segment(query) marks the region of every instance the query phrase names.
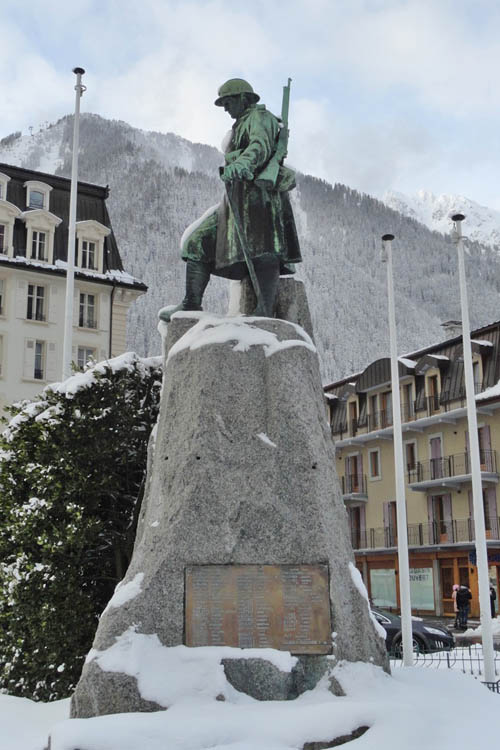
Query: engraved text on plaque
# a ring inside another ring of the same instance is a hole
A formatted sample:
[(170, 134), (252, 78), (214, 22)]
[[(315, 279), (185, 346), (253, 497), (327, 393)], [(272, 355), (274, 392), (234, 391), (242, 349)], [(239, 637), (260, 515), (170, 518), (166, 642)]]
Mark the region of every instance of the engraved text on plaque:
[(290, 651), (296, 654), (325, 654), (331, 652), (331, 633), (328, 565), (215, 565), (191, 566), (186, 568), (185, 595), (185, 643), (189, 646), (231, 646), (245, 648), (273, 648)]

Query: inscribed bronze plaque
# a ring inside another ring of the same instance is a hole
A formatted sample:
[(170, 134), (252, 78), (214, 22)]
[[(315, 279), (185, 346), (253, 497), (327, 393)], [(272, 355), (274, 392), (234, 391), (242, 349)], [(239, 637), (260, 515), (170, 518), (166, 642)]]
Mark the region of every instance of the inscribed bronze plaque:
[(185, 642), (187, 646), (229, 646), (245, 648), (272, 648), (289, 651), (296, 654), (325, 654), (331, 652), (331, 632), (328, 565), (211, 565), (187, 567), (185, 585)]

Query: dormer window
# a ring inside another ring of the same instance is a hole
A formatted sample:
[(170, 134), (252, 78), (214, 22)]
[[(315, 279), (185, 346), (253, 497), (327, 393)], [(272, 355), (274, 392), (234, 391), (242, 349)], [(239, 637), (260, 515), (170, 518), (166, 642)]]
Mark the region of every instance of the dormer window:
[(92, 241), (83, 239), (81, 242), (81, 267), (85, 269), (97, 270), (97, 264), (96, 243)]
[(39, 209), (49, 211), (49, 205), (50, 193), (52, 189), (50, 185), (37, 181), (28, 181), (23, 184), (27, 191), (26, 202), (27, 207), (31, 209)]
[(47, 237), (46, 233), (38, 230), (32, 230), (31, 259), (42, 261), (48, 261), (47, 252)]
[(108, 227), (94, 220), (77, 221), (76, 228), (77, 241), (76, 250), (76, 266), (82, 269), (103, 273), (104, 263), (104, 241), (111, 231)]
[(26, 256), (28, 260), (46, 263), (53, 263), (54, 234), (56, 229), (60, 224), (62, 219), (43, 209), (28, 209), (19, 216), (26, 223), (27, 235)]
[(35, 208), (44, 209), (44, 195), (42, 192), (35, 190), (30, 190), (29, 197), (29, 204), (28, 204), (30, 208)]
[(7, 175), (3, 173), (0, 173), (0, 200), (7, 200), (7, 185), (11, 178)]

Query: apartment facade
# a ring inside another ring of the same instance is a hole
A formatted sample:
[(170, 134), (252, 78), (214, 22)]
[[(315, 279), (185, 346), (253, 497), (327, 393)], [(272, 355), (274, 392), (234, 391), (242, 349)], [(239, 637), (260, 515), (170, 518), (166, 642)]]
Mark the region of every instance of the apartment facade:
[[(457, 321), (450, 321), (446, 326), (453, 335), (443, 342), (399, 358), (400, 393), (403, 433), (411, 594), (413, 613), (453, 615), (452, 587), (454, 583), (466, 583), (472, 587), (471, 615), (479, 615), (471, 473), (465, 394), (462, 338), (457, 333)], [(396, 500), (395, 494), (392, 397), (389, 357), (370, 363), (364, 371), (325, 387), (332, 434), (336, 445), (337, 470), (349, 519), (356, 561), (374, 605), (398, 610), (400, 605), (398, 579)], [(479, 436), (483, 503), (487, 540), (490, 581), (499, 592), (500, 556), (499, 486), (500, 409), (500, 321), (472, 332), (473, 365)]]
[[(70, 180), (0, 163), (0, 409), (17, 400), (34, 397), (48, 383), (61, 379), (64, 330), (70, 187)], [(92, 357), (98, 361), (121, 354), (126, 349), (126, 314), (129, 307), (139, 296), (147, 291), (147, 287), (124, 271), (106, 207), (107, 188), (79, 182), (78, 189), (75, 258), (75, 280), (73, 300), (73, 322), (72, 359), (80, 368)]]

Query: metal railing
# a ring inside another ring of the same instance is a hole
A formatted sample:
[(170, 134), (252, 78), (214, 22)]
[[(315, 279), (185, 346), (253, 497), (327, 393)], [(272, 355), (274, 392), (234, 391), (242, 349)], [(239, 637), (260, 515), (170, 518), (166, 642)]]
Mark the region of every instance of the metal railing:
[(366, 475), (353, 474), (355, 475), (347, 475), (342, 477), (342, 494), (367, 494), (367, 484)]
[[(440, 395), (427, 396), (414, 401), (401, 404), (401, 415), (403, 423), (414, 421), (425, 416), (432, 416), (441, 412), (446, 412), (452, 409), (461, 408), (466, 405), (466, 399), (465, 388), (461, 388), (458, 394), (452, 396), (449, 390), (442, 391)], [(340, 425), (334, 433), (341, 439), (346, 435), (350, 437), (355, 437), (359, 429), (365, 429), (369, 432), (393, 426), (393, 415), (392, 410), (382, 410), (349, 420)], [(486, 386), (483, 382), (475, 381), (474, 386), (475, 395), (481, 393)]]
[[(475, 541), (475, 534), (474, 519), (470, 518), (454, 519), (447, 521), (434, 521), (407, 525), (408, 545), (414, 547), (419, 547), (432, 545), (471, 542)], [(351, 529), (351, 542), (354, 549), (372, 549), (391, 548), (397, 546), (397, 530), (391, 527), (378, 527), (380, 528), (356, 529)], [(491, 539), (500, 539), (500, 517), (490, 517), (486, 519), (486, 536)]]
[(421, 418), (421, 412), (426, 412), (427, 416), (430, 416), (440, 411), (440, 398), (438, 394), (434, 395), (428, 396), (418, 400), (415, 403), (415, 410)]
[[(466, 452), (417, 462), (414, 468), (408, 469), (408, 480), (409, 484), (471, 474), (471, 464), (469, 454)], [(492, 450), (480, 450), (480, 461), (481, 471), (497, 473), (497, 464), (496, 451)]]
[[(462, 408), (466, 406), (466, 396), (465, 387), (460, 389), (458, 394), (451, 397), (450, 391), (446, 390), (441, 392), (441, 402), (446, 412), (450, 409), (452, 403), (454, 408)], [(482, 381), (474, 381), (474, 391), (476, 395), (482, 392), (486, 386)], [(457, 400), (459, 403), (459, 407), (457, 407)]]
[[(481, 644), (473, 644), (465, 646), (456, 646), (455, 649), (429, 652), (413, 651), (413, 666), (437, 669), (456, 669), (465, 674), (469, 674), (477, 678), (482, 676), (484, 672), (483, 650)], [(403, 666), (400, 648), (390, 653), (391, 668)], [(496, 675), (500, 675), (500, 654), (496, 646), (494, 657)], [(483, 683), (494, 692), (500, 692), (500, 678), (497, 682), (489, 683)]]

